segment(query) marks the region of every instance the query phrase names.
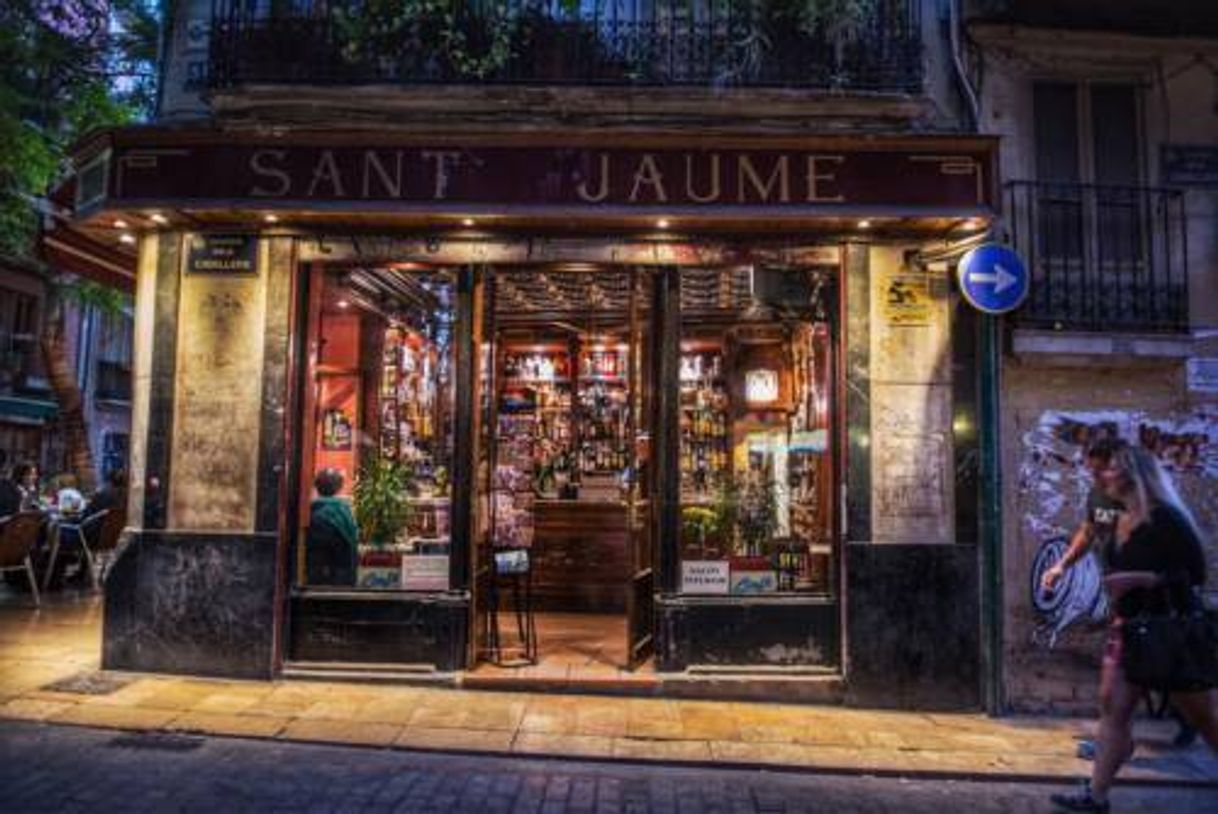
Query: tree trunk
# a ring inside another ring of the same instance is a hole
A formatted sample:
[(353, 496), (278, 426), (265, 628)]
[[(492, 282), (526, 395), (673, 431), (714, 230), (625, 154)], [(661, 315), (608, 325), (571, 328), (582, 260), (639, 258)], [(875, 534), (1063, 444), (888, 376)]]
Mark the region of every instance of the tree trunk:
[(88, 427), (84, 412), (84, 399), (75, 377), (68, 351), (66, 336), (66, 315), (62, 296), (52, 284), (48, 289), (47, 311), (41, 338), (41, 346), (48, 379), (58, 405), (58, 429), (64, 436), (65, 451), (69, 469), (78, 479), (80, 491), (90, 494), (96, 486), (96, 474), (89, 439)]

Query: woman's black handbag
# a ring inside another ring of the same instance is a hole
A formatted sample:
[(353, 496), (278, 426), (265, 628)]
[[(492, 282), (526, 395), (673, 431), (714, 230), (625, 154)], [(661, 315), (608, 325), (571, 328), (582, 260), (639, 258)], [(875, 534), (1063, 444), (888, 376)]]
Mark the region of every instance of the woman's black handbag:
[(1142, 615), (1125, 621), (1122, 628), (1122, 665), (1127, 681), (1142, 687), (1169, 692), (1194, 692), (1218, 687), (1218, 615), (1198, 606), (1185, 613)]

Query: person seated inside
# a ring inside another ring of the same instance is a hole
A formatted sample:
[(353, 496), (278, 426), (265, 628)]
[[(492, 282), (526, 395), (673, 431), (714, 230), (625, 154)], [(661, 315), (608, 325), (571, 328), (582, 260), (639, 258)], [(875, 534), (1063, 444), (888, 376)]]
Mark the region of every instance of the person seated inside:
[(314, 483), (317, 494), (310, 507), (310, 518), (306, 535), (306, 577), (309, 585), (326, 585), (355, 586), (358, 557), (358, 528), (347, 500), (337, 497), (345, 482), (341, 472), (330, 467), (317, 473)]
[(126, 505), (126, 472), (120, 468), (111, 471), (106, 478), (106, 482), (90, 499), (83, 512), (83, 517), (89, 517), (103, 510), (123, 510)]

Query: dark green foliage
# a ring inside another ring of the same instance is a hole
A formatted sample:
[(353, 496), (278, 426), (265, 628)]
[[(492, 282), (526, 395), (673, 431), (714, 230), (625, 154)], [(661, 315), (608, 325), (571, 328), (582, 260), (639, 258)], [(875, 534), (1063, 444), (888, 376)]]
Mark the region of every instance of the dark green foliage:
[(66, 149), (91, 128), (130, 122), (150, 114), (154, 105), (154, 70), (158, 25), (155, 0), (8, 0), (0, 4), (0, 254), (29, 259), (38, 224), (36, 203), (63, 173)]

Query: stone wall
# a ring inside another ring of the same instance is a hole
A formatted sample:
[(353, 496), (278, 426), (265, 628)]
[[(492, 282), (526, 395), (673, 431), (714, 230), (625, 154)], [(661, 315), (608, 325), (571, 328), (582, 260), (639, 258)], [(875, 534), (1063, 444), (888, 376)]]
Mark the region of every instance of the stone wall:
[(1083, 463), (1084, 444), (1099, 434), (1113, 434), (1152, 449), (1170, 472), (1205, 533), (1212, 591), (1218, 582), (1218, 403), (1190, 399), (1182, 385), (1182, 366), (1177, 363), (1125, 367), (1060, 367), (1008, 364), (1005, 374), (1003, 423), (1005, 648), (1007, 701), (1016, 710), (1089, 714), (1094, 712), (1105, 608), (1097, 564), (1086, 560), (1074, 568), (1060, 590), (1050, 597), (1035, 591), (1041, 573), (1057, 559), (1083, 516), (1085, 500), (1092, 483)]

